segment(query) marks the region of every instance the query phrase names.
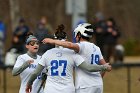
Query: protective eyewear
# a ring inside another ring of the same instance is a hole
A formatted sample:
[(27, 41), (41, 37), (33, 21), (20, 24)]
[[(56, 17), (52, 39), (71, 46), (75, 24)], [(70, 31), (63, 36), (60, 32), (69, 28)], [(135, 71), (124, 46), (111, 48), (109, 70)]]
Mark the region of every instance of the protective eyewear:
[(29, 44), (29, 45), (33, 46), (36, 45), (34, 44), (39, 45), (39, 42), (34, 41), (36, 42), (31, 41)]

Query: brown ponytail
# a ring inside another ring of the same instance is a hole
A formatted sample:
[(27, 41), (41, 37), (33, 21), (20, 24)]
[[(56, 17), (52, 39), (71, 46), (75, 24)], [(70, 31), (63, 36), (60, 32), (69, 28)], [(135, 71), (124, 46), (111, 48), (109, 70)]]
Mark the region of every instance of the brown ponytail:
[(61, 39), (59, 40), (63, 39), (67, 39), (65, 38), (67, 37), (65, 32), (64, 31), (65, 28), (63, 24), (57, 26), (59, 27), (56, 29), (55, 38), (57, 39)]

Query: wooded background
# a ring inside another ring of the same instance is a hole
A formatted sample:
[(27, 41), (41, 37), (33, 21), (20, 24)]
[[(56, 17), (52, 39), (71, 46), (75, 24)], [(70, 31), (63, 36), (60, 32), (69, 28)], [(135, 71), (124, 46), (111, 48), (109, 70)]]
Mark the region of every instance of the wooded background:
[[(96, 13), (100, 11), (104, 14), (105, 18), (113, 17), (115, 20), (120, 29), (121, 33), (122, 33), (121, 40), (125, 47), (130, 50), (132, 49), (135, 51), (140, 51), (140, 43), (139, 39), (140, 33), (139, 28), (140, 30), (140, 12), (138, 12), (140, 9), (140, 0), (95, 0), (87, 0), (87, 16), (88, 22), (93, 22), (93, 19)], [(32, 30), (34, 29), (41, 16), (45, 16), (47, 17), (49, 22), (55, 30), (56, 26), (62, 23), (66, 26), (66, 30), (69, 36), (70, 41), (71, 39), (71, 34), (72, 20), (71, 22), (72, 17), (71, 15), (67, 15), (65, 12), (65, 0), (19, 0), (19, 11), (21, 11), (17, 14), (25, 18), (25, 19)], [(12, 33), (12, 25), (10, 12), (11, 8), (10, 3), (11, 0), (0, 0), (0, 20), (1, 20), (6, 24), (7, 30), (6, 46), (6, 50), (10, 45), (11, 43)], [(131, 53), (134, 54), (139, 55), (139, 53), (135, 52), (137, 53)]]

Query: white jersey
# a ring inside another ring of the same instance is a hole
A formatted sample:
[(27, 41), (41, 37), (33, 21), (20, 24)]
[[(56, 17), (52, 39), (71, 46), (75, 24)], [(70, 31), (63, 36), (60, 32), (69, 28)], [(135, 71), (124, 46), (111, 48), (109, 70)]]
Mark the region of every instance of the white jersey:
[[(29, 56), (30, 55), (24, 54), (22, 55), (20, 55), (17, 59), (16, 64), (15, 62), (14, 69), (16, 67), (20, 67), (22, 64), (28, 60), (33, 60), (35, 61), (21, 73), (20, 74), (21, 83), (19, 93), (27, 93), (25, 91), (27, 83), (32, 73), (33, 73), (37, 66), (39, 59), (40, 61), (41, 56), (39, 56), (38, 54), (37, 59), (34, 59)], [(42, 79), (41, 81), (41, 76), (38, 76), (36, 80), (33, 82), (32, 89), (31, 93), (37, 93), (38, 90), (40, 86)], [(43, 87), (40, 91), (40, 93), (43, 93)]]
[[(103, 85), (102, 76), (101, 78), (100, 72), (87, 72), (82, 70), (78, 68), (76, 68), (76, 79), (75, 83), (76, 89), (80, 88), (93, 87), (91, 86)], [(88, 61), (91, 65), (94, 64), (98, 64), (101, 59), (103, 59), (103, 57), (101, 53), (100, 48), (98, 47), (94, 44), (89, 42), (83, 41), (84, 42), (76, 43), (79, 45), (80, 49), (79, 54), (84, 58), (87, 63)]]
[(75, 54), (76, 53), (72, 50), (65, 48), (53, 48), (53, 49), (46, 51), (43, 55), (39, 63), (39, 64), (43, 66), (48, 67), (48, 75), (44, 91), (46, 93), (75, 93), (75, 89), (73, 81), (73, 67), (75, 66), (79, 66), (83, 61), (84, 63), (84, 59), (79, 55)]

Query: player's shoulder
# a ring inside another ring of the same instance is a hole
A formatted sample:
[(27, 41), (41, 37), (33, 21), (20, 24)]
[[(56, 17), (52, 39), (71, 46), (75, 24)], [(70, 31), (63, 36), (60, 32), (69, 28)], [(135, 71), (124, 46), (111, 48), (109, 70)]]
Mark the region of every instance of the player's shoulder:
[(58, 50), (58, 48), (53, 48), (48, 50), (44, 53), (50, 53)]
[(75, 53), (75, 51), (71, 49), (65, 48), (62, 50), (67, 53), (73, 53), (71, 54)]
[(18, 56), (17, 59), (18, 60), (25, 60), (29, 59), (29, 56), (26, 54), (22, 54)]
[(36, 57), (40, 59), (42, 57), (40, 55), (36, 55), (38, 56)]
[(90, 47), (88, 48), (93, 47), (97, 50), (101, 50), (100, 49), (95, 43), (90, 42), (86, 42), (85, 47)]
[(22, 54), (17, 57), (19, 58), (26, 58), (28, 56), (25, 52), (25, 54)]
[(48, 50), (42, 55), (49, 55), (54, 53), (58, 50), (55, 48), (53, 48)]
[(87, 46), (93, 45), (93, 43), (87, 41), (83, 41), (76, 44)]
[(92, 43), (95, 48), (99, 48), (96, 44)]
[(99, 47), (95, 44), (93, 42), (93, 46), (95, 50), (100, 51), (100, 47)]

